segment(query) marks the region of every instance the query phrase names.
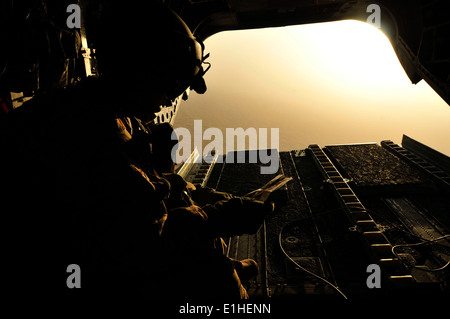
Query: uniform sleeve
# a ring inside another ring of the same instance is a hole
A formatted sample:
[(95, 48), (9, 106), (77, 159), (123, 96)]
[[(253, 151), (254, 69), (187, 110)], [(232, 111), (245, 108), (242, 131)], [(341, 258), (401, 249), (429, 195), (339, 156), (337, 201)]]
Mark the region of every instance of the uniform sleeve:
[(226, 237), (240, 235), (245, 233), (250, 234), (257, 232), (268, 213), (273, 211), (274, 207), (273, 203), (264, 202), (258, 201), (243, 197), (237, 197), (227, 200), (222, 200), (213, 205), (207, 205), (202, 208), (208, 216), (207, 222), (209, 231), (210, 230), (213, 236)]

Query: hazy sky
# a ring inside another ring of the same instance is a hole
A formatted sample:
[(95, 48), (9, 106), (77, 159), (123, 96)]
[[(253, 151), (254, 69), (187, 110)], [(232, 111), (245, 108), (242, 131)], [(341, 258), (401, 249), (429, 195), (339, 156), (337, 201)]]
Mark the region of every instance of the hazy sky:
[(322, 146), (334, 144), (377, 142), (388, 139), (400, 144), (402, 135), (406, 134), (450, 156), (450, 107), (423, 81), (416, 85), (412, 85), (400, 64), (388, 40), (381, 31), (365, 23), (354, 21), (342, 21), (291, 27), (225, 32), (217, 34), (206, 40), (206, 51), (211, 53), (209, 60), (213, 66), (205, 77), (209, 91), (202, 95), (191, 92), (189, 100), (182, 102), (174, 127), (185, 127), (192, 130), (194, 119), (203, 119), (203, 130), (209, 127), (226, 128), (279, 128), (280, 151), (306, 148), (310, 143)]

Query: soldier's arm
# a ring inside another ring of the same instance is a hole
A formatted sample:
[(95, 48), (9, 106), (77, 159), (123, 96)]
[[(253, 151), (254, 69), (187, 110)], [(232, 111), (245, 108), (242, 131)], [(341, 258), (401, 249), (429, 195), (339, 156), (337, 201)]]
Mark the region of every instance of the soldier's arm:
[(274, 204), (271, 202), (263, 202), (243, 197), (235, 197), (230, 199), (220, 201), (212, 205), (207, 205), (203, 207), (208, 217), (207, 221), (209, 230), (213, 236), (217, 236), (224, 237), (240, 235), (245, 233), (252, 234), (258, 230), (267, 214), (274, 210)]

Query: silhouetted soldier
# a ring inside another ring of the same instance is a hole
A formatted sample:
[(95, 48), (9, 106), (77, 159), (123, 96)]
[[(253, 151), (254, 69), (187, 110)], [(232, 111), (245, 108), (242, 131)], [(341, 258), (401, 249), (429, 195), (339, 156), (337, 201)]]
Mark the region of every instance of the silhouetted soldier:
[[(88, 25), (96, 45), (99, 68), (102, 74), (101, 79), (89, 79), (74, 87), (42, 92), (19, 108), (9, 113), (1, 134), (2, 233), (5, 237), (2, 261), (7, 279), (2, 288), (13, 301), (71, 300), (78, 297), (96, 300), (186, 297), (209, 296), (209, 289), (222, 289), (205, 285), (198, 269), (188, 268), (203, 262), (205, 279), (221, 273), (221, 269), (211, 269), (206, 256), (189, 240), (189, 249), (178, 255), (167, 249), (182, 250), (183, 239), (195, 232), (208, 232), (214, 213), (208, 213), (208, 222), (198, 206), (175, 207), (169, 215), (166, 207), (171, 187), (170, 181), (154, 171), (155, 155), (151, 149), (152, 127), (144, 124), (151, 120), (162, 105), (167, 105), (190, 86), (201, 93), (206, 89), (202, 77), (203, 45), (195, 39), (179, 17), (156, 2), (123, 2), (108, 1), (97, 14), (97, 23)], [(69, 289), (66, 280), (69, 276), (67, 266), (78, 264), (81, 270), (81, 289)], [(228, 205), (241, 205), (240, 211), (251, 211), (263, 207), (261, 203), (236, 203), (241, 199), (231, 199)], [(189, 294), (189, 286), (196, 283), (203, 284), (204, 295), (197, 293)], [(200, 219), (194, 228), (183, 228), (184, 220)], [(226, 265), (226, 271), (234, 277), (234, 265)], [(234, 280), (235, 289), (240, 297), (238, 280)], [(173, 264), (174, 260), (180, 261), (178, 267)], [(176, 293), (184, 290), (188, 295)], [(215, 227), (226, 227), (216, 223)]]

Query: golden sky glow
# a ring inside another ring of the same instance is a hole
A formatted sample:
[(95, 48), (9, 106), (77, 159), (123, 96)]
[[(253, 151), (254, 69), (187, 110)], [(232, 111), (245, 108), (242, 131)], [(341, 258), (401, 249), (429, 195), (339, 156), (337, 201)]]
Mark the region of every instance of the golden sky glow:
[(218, 127), (225, 131), (226, 127), (261, 128), (279, 127), (280, 131), (280, 151), (305, 148), (310, 144), (328, 145), (333, 144), (377, 142), (386, 139), (399, 143), (404, 133), (446, 154), (450, 155), (450, 107), (423, 81), (413, 86), (402, 68), (388, 40), (381, 31), (368, 24), (355, 21), (342, 21), (291, 27), (238, 31), (218, 33), (205, 41), (206, 49), (211, 55), (212, 69), (205, 75), (208, 91), (203, 96), (192, 92), (188, 101), (182, 103), (174, 126), (192, 129), (193, 119), (203, 119), (203, 128)]

